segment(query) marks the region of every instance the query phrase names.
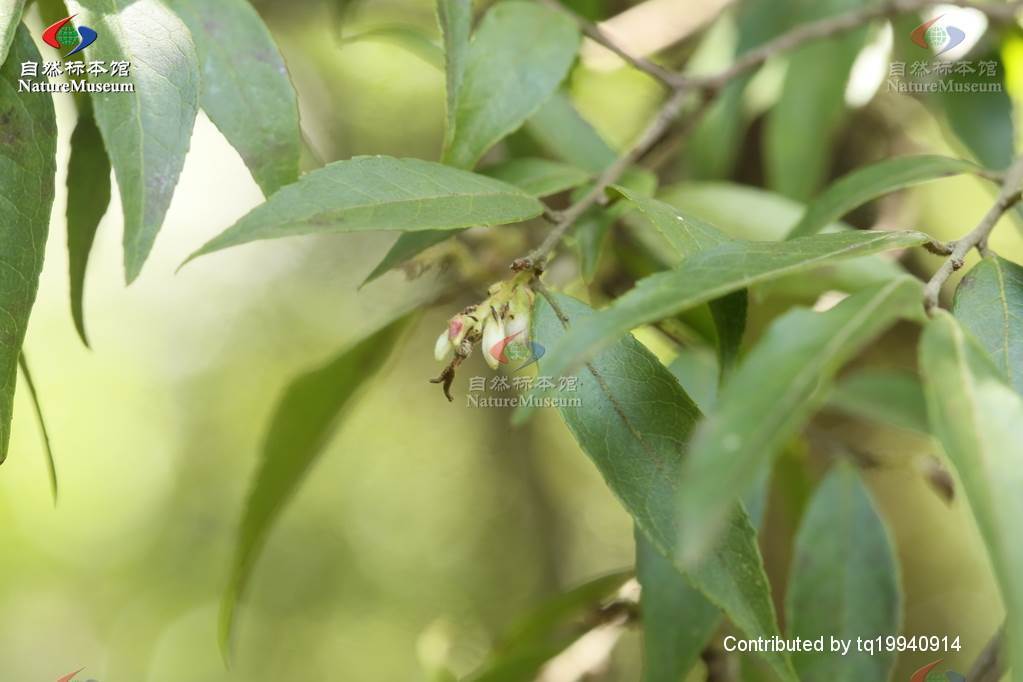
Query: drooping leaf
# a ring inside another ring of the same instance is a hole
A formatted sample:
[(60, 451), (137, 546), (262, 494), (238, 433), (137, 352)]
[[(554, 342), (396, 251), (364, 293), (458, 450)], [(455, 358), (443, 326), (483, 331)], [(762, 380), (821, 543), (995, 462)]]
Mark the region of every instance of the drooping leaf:
[(444, 146), (445, 157), (454, 141), (457, 123), (456, 119), (460, 94), (469, 56), (469, 51), (472, 16), (471, 0), (437, 0), (436, 11), (444, 42), (444, 59), (446, 79), (446, 109), (447, 113)]
[(133, 282), (140, 273), (162, 225), (181, 172), (188, 149), (198, 108), (199, 88), (199, 61), (187, 26), (159, 0), (69, 0), (68, 9), (76, 15), (76, 22), (89, 26), (104, 37), (89, 48), (91, 60), (107, 62), (130, 62), (130, 78), (115, 78), (103, 74), (90, 78), (100, 83), (119, 82), (132, 85), (135, 92), (92, 93), (92, 101), (96, 119), (118, 181), (124, 214), (124, 259), (127, 282)]
[(417, 159), (400, 159), (378, 156), (336, 162), (308, 174), (296, 183), (283, 189), (200, 249), (191, 258), (253, 241), (301, 235), (378, 230), (420, 231), (429, 230), (451, 230), (475, 226), (489, 226), (523, 221), (540, 215), (544, 207), (537, 199), (508, 184), (480, 175)]
[(404, 264), (427, 249), (452, 237), (462, 230), (425, 230), (427, 231), (409, 232), (401, 234), (388, 251), (380, 262), (365, 279), (359, 287), (365, 286), (392, 270)]
[(986, 350), (1017, 392), (1023, 394), (1023, 267), (996, 256), (989, 256), (972, 269), (961, 281), (956, 291), (953, 304), (953, 313), (963, 327), (973, 335)]
[[(781, 95), (767, 117), (764, 141), (765, 169), (769, 187), (796, 199), (805, 200), (812, 196), (825, 179), (830, 168), (834, 138), (845, 115), (845, 97), (846, 83), (852, 66), (867, 37), (868, 30), (864, 27), (826, 41), (812, 42), (790, 54)], [(849, 11), (863, 4), (863, 0), (825, 0), (814, 3), (803, 3), (797, 15), (800, 21), (815, 20)]]
[(0, 464), (6, 458), (10, 437), (14, 395), (19, 361), (31, 310), (35, 300), (42, 267), (55, 188), (57, 130), (52, 98), (38, 94), (18, 92), (21, 62), (42, 60), (27, 29), (19, 24), (11, 45), (8, 59), (0, 69), (0, 209)]
[(595, 624), (594, 619), (603, 603), (610, 599), (632, 575), (632, 571), (621, 571), (596, 578), (558, 595), (543, 603), (510, 627), (500, 640), (486, 663), (477, 671), (468, 677), (468, 682), (515, 682), (534, 678), (545, 663), (563, 651)]
[(489, 148), (522, 125), (555, 92), (573, 62), (579, 43), (579, 32), (575, 23), (561, 12), (535, 3), (507, 0), (491, 7), (476, 31), (470, 46), (463, 80), (455, 109), (454, 136), (443, 157), (445, 163), (463, 168), (472, 168)]
[(40, 399), (35, 384), (30, 366), (24, 352), (22, 352), (19, 361), (20, 368), (25, 381), (25, 385), (38, 422), (45, 452), (52, 496), (55, 504), (58, 498), (58, 480), (54, 455), (50, 436)]
[(547, 196), (578, 187), (591, 178), (590, 174), (571, 165), (539, 158), (516, 158), (487, 168), (481, 171), (485, 175), (498, 179), (520, 188), (526, 193), (539, 197)]
[(84, 316), (84, 295), (86, 271), (98, 226), (109, 206), (111, 195), (111, 165), (99, 130), (93, 117), (89, 100), (83, 98), (79, 103), (79, 117), (71, 141), (71, 152), (67, 175), (68, 201), (67, 219), (71, 310), (75, 327), (83, 343), (89, 345)]
[(202, 67), (200, 99), (201, 107), (240, 155), (266, 196), (297, 180), (302, 146), (297, 98), (289, 78), (287, 68), (268, 29), (248, 0), (169, 0), (169, 4), (183, 20), (191, 32)]
[(260, 465), (250, 490), (239, 532), (227, 588), (222, 599), (220, 619), (220, 642), (223, 653), (227, 656), (237, 607), (265, 542), (281, 511), (295, 493), (327, 443), (340, 426), (347, 408), (361, 387), (381, 369), (407, 326), (409, 320), (402, 318), (341, 351), (324, 365), (300, 376), (289, 385), (274, 411), (262, 448)]
[(838, 382), (827, 396), (827, 407), (852, 416), (922, 433), (930, 433), (923, 391), (919, 378), (905, 371), (878, 369), (867, 369), (856, 372)]
[[(590, 457), (623, 505), (659, 552), (674, 561), (690, 540), (680, 535), (675, 508), (686, 444), (700, 413), (669, 371), (640, 343), (626, 333), (576, 374), (578, 406), (564, 406), (556, 401), (560, 414), (582, 450)], [(724, 612), (738, 628), (751, 637), (773, 637), (778, 630), (754, 530), (745, 511), (740, 507), (732, 518), (722, 544), (699, 565), (690, 567), (685, 574), (690, 584)], [(570, 334), (546, 301), (540, 300), (534, 315), (534, 337), (547, 348), (562, 344)], [(569, 329), (597, 316), (584, 303), (558, 294), (556, 301), (569, 320)], [(791, 682), (794, 678), (785, 655), (768, 652), (763, 654), (781, 679)], [(543, 375), (559, 376), (543, 358), (539, 364)]]
[(20, 22), (23, 9), (25, 4), (25, 0), (9, 0), (0, 7), (0, 65), (2, 65), (6, 60), (10, 46), (14, 39)]
[(828, 383), (842, 366), (900, 317), (921, 314), (922, 285), (914, 278), (907, 277), (858, 292), (824, 314), (798, 307), (776, 320), (736, 370), (719, 395), (715, 409), (696, 432), (683, 471), (678, 504), (681, 529), (687, 540), (688, 559), (695, 560), (714, 545), (720, 531), (726, 528), (737, 499), (753, 485), (759, 466), (772, 459), (808, 420), (824, 396), (820, 388)]
[[(608, 230), (633, 208), (628, 202), (617, 202), (610, 207), (594, 206), (587, 210), (575, 223), (574, 234), (579, 255), (581, 273), (585, 281), (591, 282), (595, 275)], [(637, 168), (630, 168), (625, 172), (618, 184), (641, 196), (651, 196), (656, 192), (658, 181), (657, 175), (648, 170)], [(579, 196), (573, 196), (573, 200), (578, 200)]]
[[(869, 640), (900, 631), (902, 601), (897, 561), (888, 533), (871, 497), (856, 471), (846, 463), (839, 463), (819, 486), (803, 518), (796, 539), (794, 556), (786, 599), (788, 637), (808, 639), (826, 638), (825, 651), (796, 652), (792, 660), (800, 679), (845, 682), (889, 679), (895, 660), (895, 653), (883, 651), (871, 654), (857, 650), (857, 639)], [(852, 641), (849, 652), (831, 652), (830, 637)]]
[(526, 128), (530, 135), (539, 142), (542, 147), (557, 157), (577, 167), (595, 174), (600, 173), (616, 160), (617, 154), (586, 120), (577, 111), (567, 95), (561, 92), (555, 92), (526, 123)]
[(697, 590), (690, 586), (671, 561), (665, 557), (653, 546), (640, 529), (635, 528), (637, 577), (642, 588), (640, 610), (643, 626), (643, 682), (679, 682), (698, 660), (701, 652), (721, 621), (721, 612)]
[(709, 307), (713, 318), (717, 335), (717, 343), (720, 368), (723, 376), (729, 375), (738, 359), (746, 328), (748, 303), (748, 292), (743, 289), (726, 295), (709, 303)]
[(636, 287), (596, 314), (576, 324), (555, 347), (548, 346), (547, 366), (554, 375), (577, 365), (602, 347), (638, 326), (674, 315), (698, 305), (752, 285), (785, 275), (808, 271), (815, 267), (840, 260), (924, 243), (928, 236), (915, 232), (879, 232), (857, 231), (812, 236), (786, 242), (728, 242), (685, 259), (676, 269), (653, 275), (640, 281)]
[(977, 172), (981, 169), (971, 162), (937, 155), (919, 155), (890, 158), (854, 171), (836, 181), (810, 203), (798, 224), (793, 227), (788, 236), (792, 238), (814, 234), (855, 208), (885, 194), (932, 180), (967, 173)]
[(1013, 682), (1023, 680), (1023, 545), (1019, 541), (1019, 524), (1023, 514), (1023, 442), (1018, 433), (1023, 420), (1023, 398), (1006, 383), (1003, 373), (993, 364), (988, 355), (960, 326), (953, 316), (939, 310), (925, 328), (920, 347), (920, 363), (931, 426), (957, 473), (986, 546), (1000, 589), (1007, 616), (1006, 647)]

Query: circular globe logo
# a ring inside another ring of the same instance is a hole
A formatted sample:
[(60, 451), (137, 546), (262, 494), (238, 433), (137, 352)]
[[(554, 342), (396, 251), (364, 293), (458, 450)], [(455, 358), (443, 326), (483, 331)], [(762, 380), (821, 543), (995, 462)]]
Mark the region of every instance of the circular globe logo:
[(940, 25), (935, 24), (928, 28), (925, 35), (928, 44), (933, 48), (941, 48), (949, 39), (949, 34), (945, 27)]
[(62, 47), (67, 48), (75, 47), (80, 41), (79, 34), (75, 27), (68, 23), (59, 29), (56, 35), (57, 42), (59, 42)]

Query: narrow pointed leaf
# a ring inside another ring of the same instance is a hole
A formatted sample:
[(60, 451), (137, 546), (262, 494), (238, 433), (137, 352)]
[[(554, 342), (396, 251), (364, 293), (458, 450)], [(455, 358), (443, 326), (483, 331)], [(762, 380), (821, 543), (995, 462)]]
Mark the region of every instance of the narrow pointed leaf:
[(454, 137), (443, 157), (445, 163), (462, 168), (472, 168), (489, 148), (522, 125), (555, 91), (567, 74), (576, 54), (580, 38), (575, 22), (557, 10), (530, 2), (507, 0), (491, 7), (474, 34), (455, 108)]
[(131, 282), (139, 275), (165, 218), (187, 154), (198, 108), (199, 86), (199, 62), (187, 26), (159, 0), (69, 0), (68, 9), (76, 15), (76, 24), (90, 26), (102, 36), (90, 49), (90, 60), (109, 62), (130, 61), (130, 78), (112, 79), (108, 74), (95, 77), (98, 82), (124, 82), (134, 86), (134, 92), (94, 93), (92, 99), (96, 119), (118, 181), (124, 213), (124, 258), (127, 282)]
[(0, 215), (0, 464), (6, 458), (10, 437), (14, 395), (19, 361), (31, 310), (35, 300), (42, 267), (55, 188), (57, 130), (52, 97), (30, 93), (17, 93), (21, 62), (42, 60), (27, 29), (20, 24), (11, 45), (8, 59), (0, 69)]
[(1018, 392), (1023, 394), (1023, 267), (996, 256), (990, 256), (971, 269), (959, 284), (954, 298), (953, 313), (963, 327), (975, 337), (990, 355), (999, 369), (1008, 377), (1010, 385)]
[(273, 415), (262, 447), (261, 462), (251, 488), (240, 528), (228, 585), (221, 604), (220, 641), (223, 653), (227, 656), (236, 610), (260, 553), (273, 526), (284, 507), (295, 493), (327, 443), (341, 425), (346, 411), (361, 387), (381, 369), (407, 326), (407, 318), (402, 318), (340, 352), (326, 364), (298, 377), (285, 391)]
[(98, 226), (109, 206), (111, 195), (111, 166), (98, 128), (87, 100), (80, 102), (79, 117), (71, 141), (71, 151), (67, 177), (68, 197), (67, 219), (71, 310), (75, 327), (83, 343), (89, 346), (84, 313), (84, 293), (87, 268)]
[[(814, 640), (825, 637), (825, 651), (796, 652), (793, 656), (793, 663), (801, 680), (827, 680), (837, 682), (883, 681), (889, 679), (895, 660), (895, 652), (876, 652), (872, 655), (856, 649), (857, 639), (870, 640), (900, 632), (902, 601), (897, 560), (886, 528), (870, 495), (856, 471), (846, 463), (840, 463), (819, 486), (806, 511), (796, 538), (794, 557), (786, 597), (788, 637)], [(854, 642), (847, 653), (831, 651), (830, 642), (832, 637)]]
[(926, 434), (930, 432), (922, 386), (917, 376), (905, 371), (879, 369), (867, 369), (855, 373), (839, 381), (827, 397), (827, 407), (861, 419), (866, 419)]
[(798, 224), (793, 227), (788, 236), (792, 238), (814, 234), (852, 210), (876, 198), (895, 191), (933, 180), (968, 173), (974, 173), (980, 170), (977, 165), (968, 161), (936, 155), (894, 157), (856, 170), (840, 178), (810, 203)]
[(421, 160), (377, 156), (355, 158), (334, 163), (306, 175), (298, 182), (283, 189), (196, 252), (191, 258), (253, 241), (302, 235), (379, 230), (417, 231), (446, 230), (520, 222), (541, 215), (543, 207), (539, 200), (508, 184), (480, 175)]
[(25, 4), (25, 0), (8, 0), (0, 8), (0, 66), (6, 61), (10, 46), (14, 39), (20, 22), (23, 9)]
[(19, 361), (20, 368), (25, 381), (25, 385), (38, 422), (45, 452), (52, 496), (55, 504), (58, 498), (58, 480), (54, 455), (49, 431), (28, 360), (23, 351)]
[(697, 590), (690, 586), (671, 561), (662, 555), (645, 536), (637, 527), (635, 534), (637, 577), (642, 587), (640, 609), (643, 627), (643, 682), (679, 682), (698, 660), (703, 649), (721, 621), (721, 612)]
[(856, 231), (812, 236), (786, 242), (729, 242), (688, 257), (677, 268), (642, 279), (636, 287), (596, 314), (575, 325), (555, 347), (549, 347), (548, 366), (554, 375), (576, 366), (602, 347), (640, 325), (666, 318), (738, 290), (763, 282), (842, 260), (921, 244), (928, 240), (927, 236), (916, 232), (881, 232)]
[(819, 389), (830, 381), (841, 367), (899, 318), (920, 314), (922, 287), (918, 280), (907, 277), (859, 292), (825, 313), (796, 308), (775, 321), (725, 385), (714, 410), (696, 432), (685, 466), (679, 496), (679, 517), (684, 536), (689, 540), (687, 551), (692, 559), (711, 548), (732, 515), (736, 500), (754, 485), (760, 465), (770, 461), (806, 422), (825, 395)]
[(594, 174), (599, 173), (616, 161), (617, 154), (586, 120), (581, 117), (566, 93), (556, 91), (527, 122), (526, 130), (542, 147), (555, 156), (571, 164)]
[(949, 314), (939, 311), (925, 328), (920, 347), (920, 364), (932, 427), (957, 473), (986, 547), (999, 585), (1007, 618), (1006, 647), (1012, 682), (1023, 681), (1023, 544), (1019, 540), (1019, 524), (1023, 514), (1023, 443), (1019, 431), (1023, 418), (1023, 398), (1006, 383), (1003, 373), (995, 366), (988, 355)]
[(486, 175), (503, 181), (518, 187), (527, 193), (539, 197), (544, 197), (581, 186), (589, 180), (591, 175), (587, 172), (565, 163), (538, 158), (517, 158), (487, 168), (480, 172)]
[(297, 98), (284, 61), (268, 29), (248, 0), (169, 0), (168, 4), (175, 10), (190, 30), (202, 67), (200, 106), (240, 155), (266, 196), (297, 180), (302, 146)]
[(447, 119), (444, 144), (444, 153), (445, 157), (454, 142), (457, 122), (456, 118), (462, 85), (468, 61), (472, 18), (472, 9), (471, 0), (436, 0), (437, 15), (443, 38), (444, 48), (444, 64), (446, 79), (446, 103)]
[[(677, 557), (689, 541), (680, 535), (675, 509), (681, 472), (690, 434), (701, 414), (668, 370), (630, 334), (622, 336), (577, 374), (578, 392), (549, 398), (578, 397), (580, 406), (558, 406), (560, 414), (579, 445), (599, 469), (606, 482), (656, 549), (680, 567)], [(722, 543), (701, 564), (689, 568), (685, 575), (690, 584), (720, 609), (749, 637), (771, 637), (778, 633), (768, 585), (753, 528), (745, 511), (740, 508), (732, 517)], [(550, 348), (568, 335), (563, 323), (544, 300), (539, 302), (534, 317), (534, 334), (538, 342)], [(558, 295), (557, 302), (573, 326), (595, 316), (588, 306), (571, 298)], [(783, 681), (795, 681), (786, 656), (768, 652), (763, 655)], [(539, 365), (543, 375), (553, 375), (544, 358)]]

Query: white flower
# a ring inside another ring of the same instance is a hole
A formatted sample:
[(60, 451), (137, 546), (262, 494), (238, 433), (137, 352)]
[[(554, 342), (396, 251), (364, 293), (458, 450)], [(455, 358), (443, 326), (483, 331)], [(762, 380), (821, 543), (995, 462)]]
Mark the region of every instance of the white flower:
[(449, 337), (449, 331), (445, 330), (438, 338), (435, 345), (434, 356), (437, 361), (441, 361), (445, 360), (454, 347), (454, 346)]
[(502, 320), (496, 317), (491, 317), (486, 323), (484, 327), (482, 341), (482, 346), (484, 357), (488, 365), (493, 369), (497, 369), (500, 363), (500, 358), (502, 357), (506, 338), (505, 328)]

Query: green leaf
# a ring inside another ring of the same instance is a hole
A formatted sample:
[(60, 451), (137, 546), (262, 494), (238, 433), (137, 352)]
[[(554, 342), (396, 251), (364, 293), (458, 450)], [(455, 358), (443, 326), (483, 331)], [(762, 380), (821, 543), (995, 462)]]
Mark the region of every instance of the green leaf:
[(720, 369), (722, 377), (729, 375), (738, 359), (746, 327), (748, 303), (748, 294), (746, 290), (742, 289), (710, 302), (709, 306), (714, 322), (717, 335), (717, 344)]
[(672, 316), (693, 307), (755, 284), (841, 260), (924, 243), (929, 237), (918, 232), (880, 232), (856, 231), (812, 236), (786, 242), (729, 242), (689, 257), (677, 269), (655, 274), (640, 281), (637, 286), (597, 314), (573, 326), (557, 346), (548, 346), (547, 364), (552, 374), (557, 374), (579, 364), (603, 346), (617, 339), (635, 327)]
[[(159, 0), (69, 0), (68, 6), (80, 22), (93, 28), (103, 37), (90, 48), (90, 59), (103, 62), (129, 61), (131, 78), (117, 80), (133, 86), (135, 92), (93, 93), (91, 97), (97, 122), (118, 181), (124, 214), (124, 256), (126, 279), (129, 283), (137, 278), (151, 250), (165, 217), (187, 153), (198, 108), (199, 82), (199, 61), (187, 27)], [(109, 82), (110, 76), (97, 76), (98, 82)]]
[(426, 230), (428, 231), (408, 232), (401, 234), (390, 248), (381, 261), (360, 285), (360, 288), (379, 278), (391, 270), (404, 264), (427, 249), (448, 239), (457, 234), (461, 230)]
[(42, 267), (55, 188), (57, 130), (52, 97), (30, 93), (18, 94), (21, 62), (42, 60), (27, 29), (20, 23), (11, 45), (8, 59), (0, 69), (0, 209), (0, 464), (6, 458), (10, 437), (14, 395), (19, 361), (31, 310), (35, 300)]
[(956, 291), (953, 304), (953, 313), (963, 327), (971, 333), (986, 350), (1017, 392), (1023, 394), (1023, 267), (995, 255), (984, 259), (963, 278)]
[(643, 682), (679, 682), (698, 660), (703, 649), (717, 628), (721, 618), (720, 610), (689, 584), (672, 563), (657, 550), (637, 527), (635, 532), (637, 577), (642, 588), (640, 606), (643, 628)]
[(340, 42), (343, 45), (368, 41), (373, 41), (396, 46), (418, 57), (428, 64), (438, 69), (444, 69), (445, 62), (444, 49), (418, 27), (401, 24), (395, 24), (376, 27), (354, 35), (344, 37)]
[[(594, 206), (588, 209), (575, 223), (574, 234), (578, 248), (581, 274), (586, 282), (592, 281), (595, 275), (608, 230), (633, 208), (628, 202), (616, 202), (611, 207)], [(656, 192), (658, 180), (656, 175), (646, 169), (630, 168), (623, 175), (619, 182), (620, 186), (627, 188), (636, 195), (651, 196)], [(573, 202), (582, 196), (582, 192), (577, 196), (573, 194)]]
[[(900, 631), (902, 601), (896, 557), (886, 528), (869, 493), (857, 473), (851, 466), (840, 462), (821, 484), (810, 502), (796, 537), (794, 556), (786, 599), (786, 611), (790, 637), (815, 640), (821, 637), (825, 639), (825, 651), (795, 652), (793, 662), (800, 679), (857, 682), (864, 680), (888, 680), (895, 662), (895, 652), (857, 652), (856, 641), (891, 635)], [(831, 637), (853, 641), (846, 655), (831, 651)]]
[(798, 224), (793, 227), (787, 238), (792, 238), (814, 234), (857, 207), (885, 194), (932, 180), (967, 173), (975, 173), (981, 170), (977, 165), (968, 161), (936, 155), (921, 155), (890, 158), (858, 169), (840, 178), (810, 203)]
[(6, 61), (9, 49), (14, 39), (20, 23), (23, 10), (25, 4), (25, 0), (11, 0), (0, 7), (0, 66)]
[[(577, 376), (579, 390), (572, 394), (548, 396), (544, 398), (578, 398), (579, 406), (558, 406), (559, 412), (582, 450), (592, 459), (609, 486), (659, 552), (674, 560), (690, 541), (680, 535), (675, 511), (681, 472), (688, 438), (700, 414), (695, 405), (656, 357), (627, 333), (593, 359)], [(753, 528), (745, 511), (740, 508), (731, 520), (724, 541), (699, 566), (690, 566), (685, 574), (690, 584), (717, 606), (749, 637), (771, 637), (778, 633), (771, 598)], [(539, 301), (534, 316), (534, 338), (548, 348), (561, 344), (571, 335), (546, 301)], [(556, 299), (571, 329), (599, 316), (582, 303), (560, 294)], [(769, 652), (763, 654), (783, 681), (795, 681), (786, 656)], [(559, 376), (544, 360), (539, 361), (541, 374)]]
[(444, 157), (454, 142), (457, 122), (456, 117), (460, 95), (469, 56), (469, 39), (471, 30), (472, 14), (471, 0), (437, 0), (436, 8), (438, 21), (444, 39), (444, 59), (446, 79), (446, 108), (447, 114), (444, 147)]
[(260, 465), (250, 490), (239, 532), (228, 585), (221, 604), (220, 643), (226, 659), (228, 654), (236, 610), (258, 558), (272, 527), (284, 507), (295, 493), (327, 443), (341, 425), (346, 411), (360, 388), (380, 370), (408, 325), (408, 318), (402, 318), (341, 351), (324, 365), (300, 376), (286, 389), (273, 414), (262, 449)]
[(544, 206), (535, 198), (508, 184), (480, 175), (417, 159), (398, 159), (380, 156), (366, 157), (336, 162), (303, 176), (298, 182), (283, 189), (204, 246), (188, 259), (253, 241), (301, 235), (378, 230), (420, 231), (427, 230), (446, 230), (520, 222), (541, 215)]
[(590, 174), (573, 166), (564, 163), (537, 158), (517, 158), (487, 168), (481, 171), (483, 174), (511, 184), (534, 196), (544, 197), (578, 187), (592, 178)]
[(592, 626), (592, 621), (604, 602), (612, 598), (632, 575), (632, 571), (620, 571), (591, 580), (548, 600), (514, 624), (501, 639), (486, 663), (477, 671), (468, 677), (468, 682), (517, 682), (534, 678), (545, 663), (565, 650)]
[(561, 12), (538, 4), (513, 0), (498, 3), (489, 10), (477, 30), (470, 46), (463, 82), (459, 90), (454, 118), (454, 137), (443, 157), (445, 163), (463, 168), (472, 168), (488, 149), (522, 125), (553, 94), (567, 74), (579, 45), (579, 31), (574, 21)]
[(45, 418), (30, 366), (23, 351), (19, 359), (20, 369), (25, 380), (25, 384), (39, 425), (46, 457), (52, 496), (55, 504), (58, 498), (58, 480), (53, 449)]
[(289, 78), (287, 68), (269, 31), (248, 0), (167, 0), (191, 31), (202, 67), (200, 104), (211, 120), (239, 153), (266, 196), (297, 180), (302, 146), (297, 98)]
[(914, 278), (907, 277), (860, 291), (824, 314), (797, 307), (774, 322), (726, 384), (713, 411), (695, 434), (679, 488), (679, 516), (683, 534), (688, 540), (686, 560), (695, 561), (712, 546), (732, 513), (737, 499), (754, 485), (759, 466), (772, 459), (809, 419), (823, 397), (822, 386), (828, 384), (843, 365), (857, 355), (870, 342), (901, 317), (921, 314), (922, 285)]
[(939, 310), (925, 328), (920, 347), (920, 362), (931, 425), (957, 473), (986, 546), (1001, 592), (1007, 619), (1006, 649), (1013, 682), (1023, 681), (1023, 543), (1019, 543), (1019, 524), (1023, 514), (1023, 443), (1018, 426), (1023, 423), (1023, 398), (1006, 383), (1002, 372), (993, 364), (988, 355), (959, 325), (951, 315)]
[(861, 419), (866, 419), (926, 434), (930, 432), (922, 386), (916, 376), (906, 371), (878, 369), (865, 369), (857, 372), (839, 381), (827, 397), (827, 407)]
[[(768, 114), (764, 140), (765, 169), (769, 187), (794, 198), (804, 200), (812, 196), (825, 179), (830, 168), (834, 138), (845, 115), (845, 90), (850, 70), (867, 37), (867, 28), (861, 28), (829, 40), (809, 44), (790, 54), (781, 95)], [(803, 5), (806, 9), (799, 18), (806, 21), (824, 18), (862, 6), (864, 0), (826, 0)]]
[(87, 267), (98, 226), (109, 206), (111, 195), (111, 166), (88, 99), (82, 99), (79, 103), (79, 118), (71, 139), (71, 151), (67, 178), (68, 198), (67, 219), (71, 310), (75, 327), (83, 343), (89, 347), (84, 315), (84, 292)]
[(595, 174), (600, 173), (616, 160), (617, 154), (595, 130), (577, 111), (566, 94), (556, 91), (526, 123), (526, 130), (545, 149), (554, 155), (575, 166)]

